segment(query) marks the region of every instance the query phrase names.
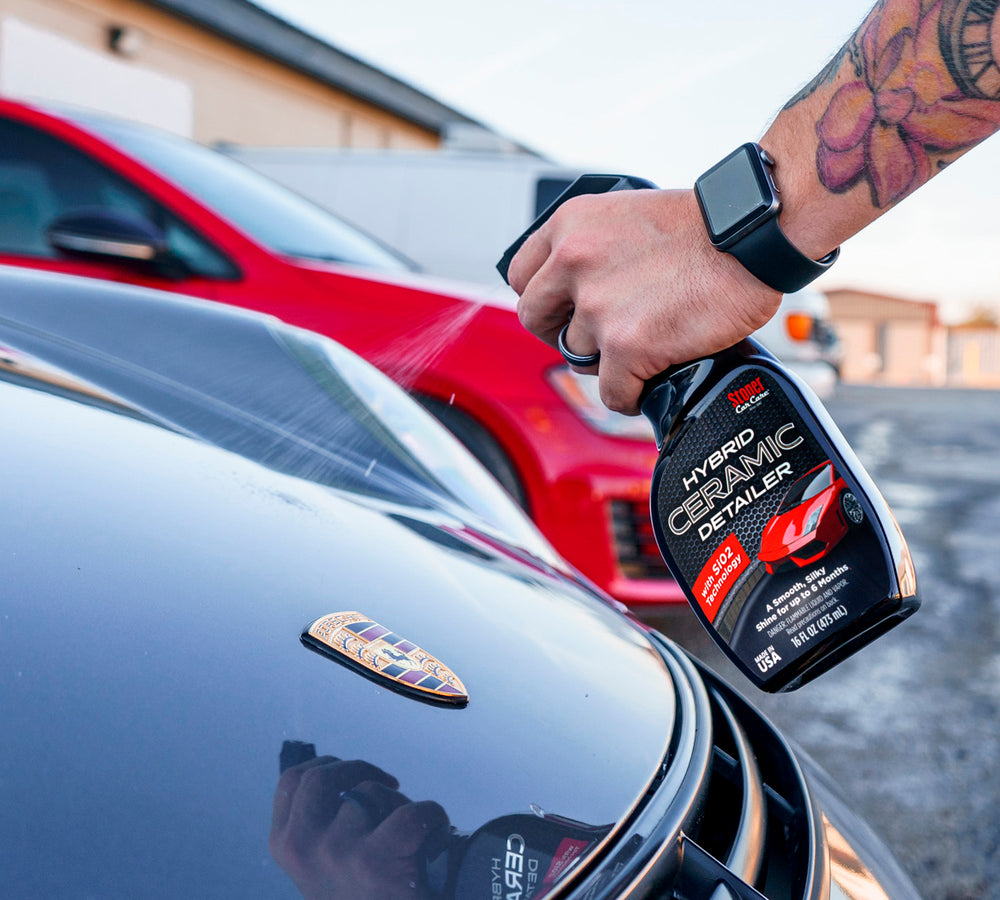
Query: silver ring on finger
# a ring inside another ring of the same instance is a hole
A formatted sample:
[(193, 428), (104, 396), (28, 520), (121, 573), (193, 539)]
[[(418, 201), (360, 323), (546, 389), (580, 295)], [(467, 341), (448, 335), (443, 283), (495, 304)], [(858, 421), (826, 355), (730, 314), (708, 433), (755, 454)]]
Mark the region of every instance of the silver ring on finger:
[(600, 350), (588, 355), (578, 355), (569, 350), (565, 342), (565, 336), (570, 323), (568, 321), (559, 332), (557, 342), (558, 350), (565, 360), (572, 366), (583, 368), (593, 367), (599, 363), (600, 357)]

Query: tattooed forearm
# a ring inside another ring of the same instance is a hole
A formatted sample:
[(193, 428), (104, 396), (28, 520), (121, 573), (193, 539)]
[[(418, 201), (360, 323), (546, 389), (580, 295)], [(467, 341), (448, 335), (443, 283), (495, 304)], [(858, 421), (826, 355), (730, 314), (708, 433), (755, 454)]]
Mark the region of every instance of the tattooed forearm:
[(992, 36), (1000, 0), (952, 0), (944, 4), (941, 14), (939, 33), (941, 54), (949, 73), (965, 96), (972, 98), (1000, 100), (1000, 69)]
[(792, 102), (799, 102), (836, 78), (840, 81), (818, 123), (817, 171), (822, 185), (834, 192), (845, 192), (862, 183), (869, 188), (873, 205), (880, 210), (892, 205), (929, 179), (938, 169), (1000, 128), (1000, 22), (996, 19), (1000, 0), (882, 0), (836, 59), (840, 67), (833, 75), (827, 70)]
[(845, 45), (824, 67), (819, 73), (784, 105), (783, 109), (789, 109), (811, 96), (819, 89), (833, 81), (840, 69), (843, 61), (850, 51), (849, 45)]

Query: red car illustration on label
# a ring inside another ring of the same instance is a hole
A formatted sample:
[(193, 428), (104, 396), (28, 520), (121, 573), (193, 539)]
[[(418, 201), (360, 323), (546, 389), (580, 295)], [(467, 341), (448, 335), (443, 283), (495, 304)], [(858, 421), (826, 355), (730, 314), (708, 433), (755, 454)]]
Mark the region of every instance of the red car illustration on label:
[(771, 574), (790, 565), (801, 567), (808, 565), (823, 557), (838, 544), (852, 526), (860, 524), (865, 516), (859, 501), (836, 471), (831, 461), (827, 460), (807, 472), (790, 486), (777, 511), (764, 528), (758, 558)]

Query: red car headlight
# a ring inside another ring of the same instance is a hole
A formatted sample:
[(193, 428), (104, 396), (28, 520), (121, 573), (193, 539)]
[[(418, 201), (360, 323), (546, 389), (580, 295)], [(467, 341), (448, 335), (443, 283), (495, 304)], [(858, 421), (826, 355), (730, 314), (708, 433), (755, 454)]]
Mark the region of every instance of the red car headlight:
[(653, 441), (654, 437), (651, 425), (644, 416), (627, 416), (611, 411), (601, 402), (597, 377), (578, 374), (567, 367), (558, 366), (548, 371), (547, 375), (550, 382), (569, 407), (592, 428), (601, 433), (611, 436)]
[(803, 533), (806, 534), (812, 533), (818, 526), (819, 521), (822, 512), (822, 508), (817, 508), (810, 516), (807, 522)]

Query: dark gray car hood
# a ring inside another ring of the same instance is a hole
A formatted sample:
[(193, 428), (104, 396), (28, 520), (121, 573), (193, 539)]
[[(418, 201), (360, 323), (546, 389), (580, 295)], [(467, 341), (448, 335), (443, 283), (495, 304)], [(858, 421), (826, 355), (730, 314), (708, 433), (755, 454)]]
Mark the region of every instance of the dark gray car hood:
[[(440, 803), (456, 830), (470, 832), (501, 815), (542, 811), (612, 831), (634, 809), (660, 768), (674, 729), (675, 689), (661, 656), (629, 619), (531, 541), (520, 542), (482, 510), (472, 512), (439, 484), (421, 487), (419, 464), (375, 488), (336, 452), (337, 433), (290, 439), (288, 410), (313, 402), (308, 420), (322, 424), (331, 390), (321, 391), (274, 321), (132, 290), (0, 272), (0, 342), (6, 347), (0, 393), (4, 565), (0, 609), (0, 691), (5, 737), (0, 744), (0, 867), (11, 896), (257, 896), (294, 894), (266, 846), (283, 741), (310, 741), (320, 754), (368, 761), (394, 776), (406, 797)], [(464, 708), (436, 706), (388, 689), (303, 646), (301, 629), (321, 615), (355, 609), (436, 656), (462, 680), (470, 698)], [(282, 402), (261, 400), (270, 386), (300, 386)]]

